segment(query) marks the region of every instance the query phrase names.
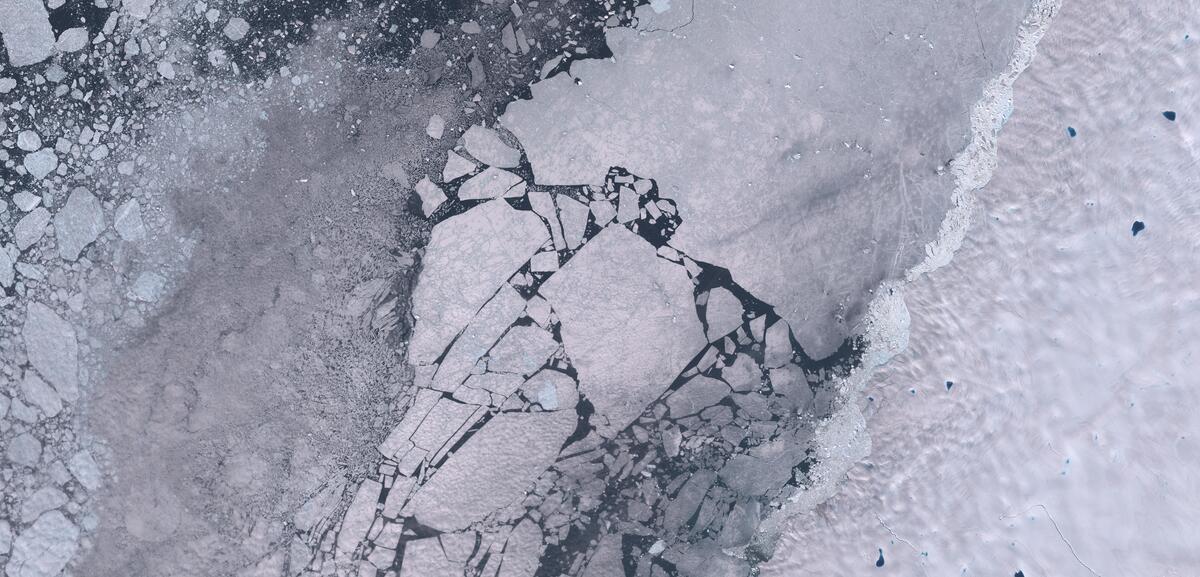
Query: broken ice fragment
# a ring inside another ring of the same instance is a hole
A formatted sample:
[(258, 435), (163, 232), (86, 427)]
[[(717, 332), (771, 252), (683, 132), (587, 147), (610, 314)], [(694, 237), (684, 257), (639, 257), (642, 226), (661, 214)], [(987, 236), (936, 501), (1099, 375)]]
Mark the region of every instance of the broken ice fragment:
[(496, 198), (504, 196), (507, 191), (524, 182), (522, 178), (510, 172), (493, 167), (489, 167), (462, 184), (458, 191), (458, 199), (463, 200), (472, 200)]
[(556, 252), (552, 251), (546, 251), (537, 254), (532, 257), (530, 261), (530, 270), (533, 272), (552, 272), (558, 270), (559, 266), (558, 256)]
[(727, 289), (718, 287), (709, 291), (706, 307), (705, 320), (708, 326), (709, 341), (714, 342), (741, 326), (743, 310), (740, 301)]
[(26, 319), (22, 328), (22, 334), (30, 364), (47, 380), (53, 385), (61, 397), (69, 402), (74, 402), (78, 397), (78, 346), (74, 327), (45, 305), (38, 302), (33, 302), (29, 305)]
[(562, 230), (563, 237), (568, 249), (576, 249), (583, 243), (589, 212), (586, 205), (570, 197), (563, 195), (558, 195), (556, 199)]
[(251, 29), (247, 21), (239, 17), (234, 17), (229, 20), (223, 30), (224, 35), (229, 39), (236, 42), (242, 40)]
[(40, 204), (42, 200), (40, 196), (24, 191), (13, 194), (12, 199), (18, 208), (23, 212), (28, 212)]
[(52, 418), (62, 411), (63, 405), (57, 392), (44, 381), (34, 371), (26, 371), (21, 384), (21, 390), (26, 400), (40, 409), (44, 418)]
[(558, 345), (549, 332), (539, 327), (531, 326), (513, 326), (490, 352), (488, 371), (529, 375), (544, 364), (549, 357), (557, 350)]
[(9, 287), (13, 285), (15, 278), (14, 266), (19, 252), (15, 245), (9, 244), (0, 245), (0, 287)]
[(401, 162), (397, 161), (393, 161), (385, 164), (381, 168), (381, 172), (382, 176), (406, 188), (410, 185), (408, 173)]
[(42, 145), (42, 141), (38, 133), (32, 130), (25, 130), (18, 133), (16, 141), (18, 148), (24, 151), (31, 152), (37, 151)]
[(752, 358), (745, 354), (738, 354), (735, 358), (733, 364), (722, 369), (721, 378), (732, 387), (734, 391), (743, 392), (755, 390), (762, 384), (762, 372), (759, 366)]
[(476, 168), (475, 164), (452, 151), (447, 151), (447, 160), (442, 173), (442, 181), (447, 183), (472, 172)]
[(19, 221), (13, 229), (13, 235), (16, 246), (19, 251), (23, 251), (35, 244), (44, 236), (45, 230), (51, 219), (50, 213), (43, 207), (36, 207)]
[(786, 322), (779, 319), (766, 330), (766, 345), (764, 353), (764, 364), (771, 369), (783, 366), (791, 360), (793, 352), (790, 334), (790, 328)]
[(653, 247), (627, 229), (610, 226), (589, 242), (541, 287), (540, 294), (551, 302), (561, 321), (563, 344), (579, 374), (580, 390), (595, 406), (597, 416), (608, 420), (597, 427), (603, 436), (622, 429), (669, 386), (674, 378), (707, 342), (695, 313), (692, 284), (678, 267), (658, 258)]
[(469, 34), (479, 34), (482, 30), (481, 26), (475, 21), (469, 21), (464, 23), (459, 27), (464, 33)]
[(26, 155), (23, 160), (23, 165), (33, 178), (39, 180), (44, 178), (58, 167), (58, 158), (52, 148), (47, 147)]
[(59, 575), (78, 550), (79, 529), (59, 511), (51, 511), (41, 516), (18, 536), (12, 548), (12, 554), (7, 567), (7, 577), (53, 577)]
[(730, 387), (725, 383), (715, 379), (701, 375), (697, 375), (689, 380), (679, 389), (673, 392), (667, 397), (666, 402), (672, 418), (676, 419), (697, 413), (708, 407), (715, 405), (730, 394)]
[(55, 215), (54, 224), (60, 257), (73, 262), (77, 259), (84, 248), (96, 240), (105, 227), (104, 217), (100, 201), (85, 188), (79, 187), (73, 190), (63, 208)]
[(441, 35), (432, 29), (428, 29), (423, 31), (420, 37), (420, 44), (423, 48), (430, 49), (436, 46), (439, 41), (440, 41)]
[(137, 300), (148, 302), (154, 302), (161, 298), (165, 287), (166, 279), (161, 275), (151, 271), (147, 271), (140, 274), (134, 282), (130, 290), (130, 295)]
[(86, 28), (82, 27), (75, 27), (64, 31), (59, 36), (56, 42), (55, 48), (62, 53), (69, 53), (81, 50), (87, 45), (88, 39), (88, 33)]
[(536, 215), (511, 208), (505, 201), (497, 200), (481, 204), (434, 227), (425, 258), (425, 268), (414, 292), (413, 311), (416, 321), (409, 351), (412, 360), (418, 364), (429, 364), (441, 354), (449, 343), (496, 293), (496, 287), (501, 286), (546, 240), (545, 227)]
[(467, 150), (473, 157), (487, 165), (503, 168), (514, 168), (519, 165), (521, 153), (503, 142), (494, 130), (478, 125), (472, 125), (463, 136), (464, 142)]
[(80, 483), (89, 491), (94, 491), (100, 487), (102, 478), (99, 468), (90, 453), (85, 450), (81, 450), (72, 457), (68, 463), (68, 467), (70, 471)]
[(478, 57), (478, 55), (472, 55), (472, 57), (468, 63), (468, 69), (471, 78), (470, 85), (473, 90), (481, 87), (486, 83), (486, 73), (482, 63)]
[(45, 512), (64, 506), (68, 501), (68, 496), (56, 487), (46, 486), (36, 491), (25, 500), (21, 508), (21, 522), (26, 523), (32, 523)]
[(120, 5), (123, 10), (132, 16), (138, 19), (144, 19), (148, 17), (155, 0), (122, 0)]
[(31, 434), (27, 432), (19, 435), (10, 441), (6, 453), (7, 459), (13, 463), (29, 467), (35, 467), (40, 460), (42, 449), (41, 443)]
[(509, 52), (514, 54), (518, 52), (517, 40), (511, 23), (505, 25), (502, 31), (502, 44)]
[(425, 216), (429, 216), (439, 207), (445, 202), (447, 198), (441, 188), (436, 185), (426, 176), (421, 179), (416, 185), (415, 190), (422, 202), (422, 210)]
[(445, 126), (445, 121), (440, 115), (434, 114), (429, 119), (426, 128), (426, 132), (429, 137), (436, 140), (443, 137)]
[(556, 458), (560, 447), (575, 427), (577, 416), (567, 411), (537, 413), (501, 413), (488, 422), (456, 452), (454, 458), (447, 461), (416, 494), (406, 510), (422, 524), (441, 531), (452, 531), (465, 528), (473, 522), (523, 496), (527, 488)]
[(22, 67), (40, 62), (51, 56), (54, 48), (55, 40), (47, 11), (41, 0), (0, 0), (0, 36), (7, 51), (10, 64), (15, 67)]
[(145, 226), (142, 220), (140, 202), (136, 199), (129, 199), (117, 208), (114, 219), (114, 227), (123, 240), (132, 242), (140, 240), (145, 236)]

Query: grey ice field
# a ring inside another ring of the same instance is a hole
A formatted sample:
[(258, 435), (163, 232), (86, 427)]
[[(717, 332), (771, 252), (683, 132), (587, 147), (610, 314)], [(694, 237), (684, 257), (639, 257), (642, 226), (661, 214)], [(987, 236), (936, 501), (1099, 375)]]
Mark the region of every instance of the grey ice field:
[(0, 0), (0, 482), (0, 566), (6, 576), (685, 577), (848, 575), (1185, 576), (1197, 566), (1194, 482), (1200, 449), (1192, 346), (1200, 330), (1194, 90), (1200, 57), (1193, 35), (1200, 7), (1189, 0), (1126, 4), (1072, 0), (922, 0), (894, 2), (803, 0), (461, 0), (438, 2), (295, 0)]

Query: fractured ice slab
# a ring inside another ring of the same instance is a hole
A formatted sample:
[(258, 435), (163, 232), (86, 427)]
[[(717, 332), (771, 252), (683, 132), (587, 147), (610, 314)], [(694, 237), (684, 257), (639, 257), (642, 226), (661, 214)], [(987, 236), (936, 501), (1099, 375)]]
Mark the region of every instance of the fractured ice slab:
[(59, 511), (51, 511), (41, 516), (28, 528), (19, 534), (13, 545), (11, 557), (6, 568), (6, 577), (56, 577), (74, 556), (78, 549), (79, 529)]
[[(607, 37), (615, 58), (574, 63), (571, 73), (532, 85), (533, 98), (510, 104), (501, 122), (519, 138), (542, 184), (599, 182), (611, 165), (654, 177), (678, 202), (685, 219), (671, 243), (677, 248), (729, 268), (740, 284), (786, 318), (809, 353), (822, 358), (842, 343), (880, 279), (899, 274), (924, 257), (924, 244), (933, 239), (948, 207), (953, 177), (940, 167), (966, 146), (970, 111), (996, 64), (1006, 61), (1027, 0), (997, 0), (946, 4), (931, 0), (869, 4), (850, 14), (841, 0), (817, 0), (799, 9), (789, 0), (771, 0), (746, 3), (725, 0), (705, 3), (694, 11), (673, 8), (658, 16), (646, 6), (638, 10), (639, 27), (656, 33), (610, 27)], [(633, 217), (622, 201), (621, 220)], [(845, 303), (844, 321), (838, 321), (839, 305)], [(666, 29), (686, 23), (673, 34)]]
[(458, 199), (463, 200), (472, 200), (496, 198), (504, 196), (513, 188), (523, 183), (523, 178), (510, 172), (493, 167), (490, 167), (464, 182), (458, 190)]
[(423, 524), (444, 531), (460, 529), (522, 496), (527, 486), (553, 462), (561, 446), (575, 426), (576, 416), (570, 411), (537, 413), (503, 413), (496, 416), (471, 437), (430, 479), (416, 494), (406, 511)]
[(434, 230), (426, 253), (424, 269), (414, 293), (413, 315), (417, 318), (409, 351), (411, 360), (417, 364), (428, 364), (434, 361), (454, 335), (462, 330), (487, 300), (548, 238), (545, 229), (539, 218), (531, 213), (515, 211), (503, 200), (485, 203), (439, 224)]
[(485, 164), (501, 168), (514, 168), (518, 166), (521, 156), (520, 151), (513, 148), (503, 142), (495, 130), (478, 125), (472, 125), (463, 136), (463, 141), (466, 147), (467, 152), (476, 159)]
[(578, 370), (581, 392), (595, 405), (600, 434), (610, 434), (621, 429), (641, 413), (648, 403), (664, 392), (678, 373), (706, 343), (702, 328), (695, 314), (692, 284), (680, 268), (656, 257), (654, 247), (624, 228), (610, 227), (592, 240), (541, 288), (541, 294), (549, 300), (561, 319), (563, 341), (568, 355)]
[(22, 328), (22, 334), (30, 363), (44, 378), (52, 384), (63, 399), (72, 402), (78, 398), (78, 346), (74, 327), (47, 306), (38, 302), (32, 302), (28, 307), (27, 317)]

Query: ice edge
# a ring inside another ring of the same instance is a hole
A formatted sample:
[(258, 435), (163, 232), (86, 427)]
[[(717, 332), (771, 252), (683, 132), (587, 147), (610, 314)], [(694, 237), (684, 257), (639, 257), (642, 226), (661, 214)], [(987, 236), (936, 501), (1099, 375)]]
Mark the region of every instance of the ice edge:
[(926, 258), (908, 271), (903, 280), (882, 282), (870, 304), (862, 324), (862, 333), (865, 343), (861, 365), (838, 384), (840, 407), (817, 429), (816, 442), (821, 452), (811, 475), (813, 485), (791, 497), (779, 515), (768, 518), (760, 528), (759, 539), (766, 549), (773, 550), (775, 541), (791, 519), (810, 510), (835, 494), (840, 481), (852, 466), (866, 458), (872, 449), (858, 398), (866, 384), (878, 369), (907, 348), (910, 316), (904, 300), (904, 290), (920, 278), (949, 264), (965, 238), (978, 205), (977, 192), (989, 182), (997, 165), (997, 141), (1000, 131), (1013, 111), (1013, 84), (1036, 56), (1038, 45), (1061, 6), (1061, 0), (1034, 0), (1018, 30), (1012, 56), (1006, 69), (986, 84), (981, 98), (971, 110), (971, 140), (950, 165), (956, 183), (951, 198), (952, 204), (940, 226), (937, 239), (926, 245)]

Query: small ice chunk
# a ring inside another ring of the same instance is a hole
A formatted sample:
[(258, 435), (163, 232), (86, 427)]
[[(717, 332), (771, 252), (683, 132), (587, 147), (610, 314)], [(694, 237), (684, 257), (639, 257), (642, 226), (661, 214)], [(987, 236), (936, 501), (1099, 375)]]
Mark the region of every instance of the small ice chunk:
[(468, 70), (470, 74), (470, 87), (473, 89), (478, 89), (486, 83), (486, 72), (481, 60), (477, 57), (479, 56), (474, 54), (468, 63)]
[(141, 214), (140, 202), (136, 199), (129, 199), (119, 206), (116, 211), (114, 221), (114, 227), (123, 240), (134, 242), (142, 239), (145, 235), (145, 226)]
[(463, 23), (460, 27), (463, 32), (467, 34), (479, 34), (482, 30), (481, 26), (475, 21), (469, 21)]
[(606, 200), (597, 200), (590, 203), (590, 209), (596, 224), (602, 228), (610, 223), (616, 215), (616, 210), (613, 208), (612, 203)]
[(19, 435), (10, 441), (6, 453), (8, 460), (13, 463), (29, 467), (35, 467), (40, 460), (42, 449), (41, 442), (31, 434), (27, 432)]
[(96, 240), (105, 227), (103, 211), (99, 200), (85, 188), (77, 187), (72, 192), (63, 208), (55, 215), (54, 224), (60, 256), (64, 259), (71, 261), (77, 260), (83, 249)]
[(44, 513), (66, 505), (69, 499), (66, 494), (57, 487), (46, 486), (37, 490), (22, 503), (21, 510), (21, 522), (30, 523), (34, 521)]
[(60, 574), (77, 552), (80, 533), (79, 529), (59, 511), (51, 511), (44, 514), (18, 536), (14, 543), (7, 571), (8, 577), (54, 577)]
[(445, 125), (445, 121), (440, 115), (434, 114), (429, 119), (426, 128), (426, 132), (429, 137), (436, 140), (441, 139), (444, 133)]
[(83, 49), (87, 44), (89, 39), (86, 27), (74, 27), (66, 30), (59, 35), (55, 47), (58, 52), (63, 53), (67, 53), (76, 52)]
[(18, 221), (13, 230), (13, 235), (16, 246), (19, 251), (23, 251), (35, 244), (43, 237), (47, 226), (51, 219), (51, 214), (43, 207), (37, 207)]
[(10, 64), (16, 68), (41, 62), (52, 55), (55, 43), (54, 33), (49, 21), (49, 16), (41, 0), (0, 0), (0, 35), (7, 50)]
[(176, 72), (172, 63), (168, 61), (164, 60), (158, 62), (156, 66), (157, 72), (163, 77), (169, 80), (174, 79), (176, 75)]
[(31, 302), (28, 307), (27, 316), (22, 328), (22, 334), (29, 360), (38, 373), (53, 385), (61, 397), (69, 402), (75, 401), (78, 397), (78, 346), (74, 327), (47, 306), (39, 302)]
[(619, 223), (627, 223), (637, 219), (640, 213), (639, 201), (640, 197), (635, 190), (627, 186), (621, 186), (619, 193), (617, 219)]
[(157, 273), (151, 271), (147, 271), (140, 274), (136, 279), (130, 289), (130, 294), (134, 299), (146, 302), (154, 302), (160, 299), (164, 292), (166, 281), (165, 277)]
[(429, 216), (441, 206), (445, 202), (447, 198), (442, 189), (435, 184), (426, 176), (421, 179), (417, 184), (415, 189), (422, 202), (422, 210), (425, 216)]
[(16, 142), (19, 149), (28, 152), (32, 152), (36, 151), (42, 147), (42, 140), (36, 131), (30, 130), (24, 130), (19, 133)]
[(476, 164), (451, 151), (447, 151), (447, 160), (442, 173), (442, 182), (449, 182), (472, 172), (476, 168)]
[(0, 78), (0, 94), (6, 94), (16, 87), (17, 82), (14, 78), (8, 77)]
[(239, 17), (234, 17), (229, 20), (223, 30), (224, 35), (229, 39), (236, 42), (242, 40), (250, 30), (250, 26), (247, 21)]
[(505, 144), (494, 130), (478, 125), (472, 125), (463, 136), (464, 142), (468, 153), (478, 160), (488, 165), (503, 168), (514, 168), (520, 165), (521, 152)]
[(58, 158), (52, 148), (47, 147), (24, 156), (23, 165), (33, 178), (39, 180), (44, 178), (58, 167)]
[(55, 390), (33, 371), (27, 369), (21, 384), (21, 389), (26, 400), (39, 408), (45, 418), (51, 418), (59, 414), (63, 407), (61, 399)]
[(502, 31), (502, 44), (509, 52), (514, 54), (518, 52), (517, 40), (511, 23), (505, 25)]
[(423, 31), (420, 37), (420, 43), (423, 48), (430, 49), (436, 46), (439, 41), (440, 41), (441, 35), (432, 29), (428, 29)]
[(39, 196), (26, 191), (22, 191), (13, 195), (12, 199), (18, 208), (23, 212), (28, 212), (32, 210), (40, 204), (43, 199)]
[(522, 178), (510, 172), (490, 167), (461, 184), (457, 196), (461, 200), (473, 200), (495, 198), (502, 196), (508, 191), (524, 182)]
[(108, 157), (109, 153), (109, 149), (107, 145), (102, 144), (92, 149), (89, 153), (89, 158), (95, 161), (99, 161), (104, 159)]

